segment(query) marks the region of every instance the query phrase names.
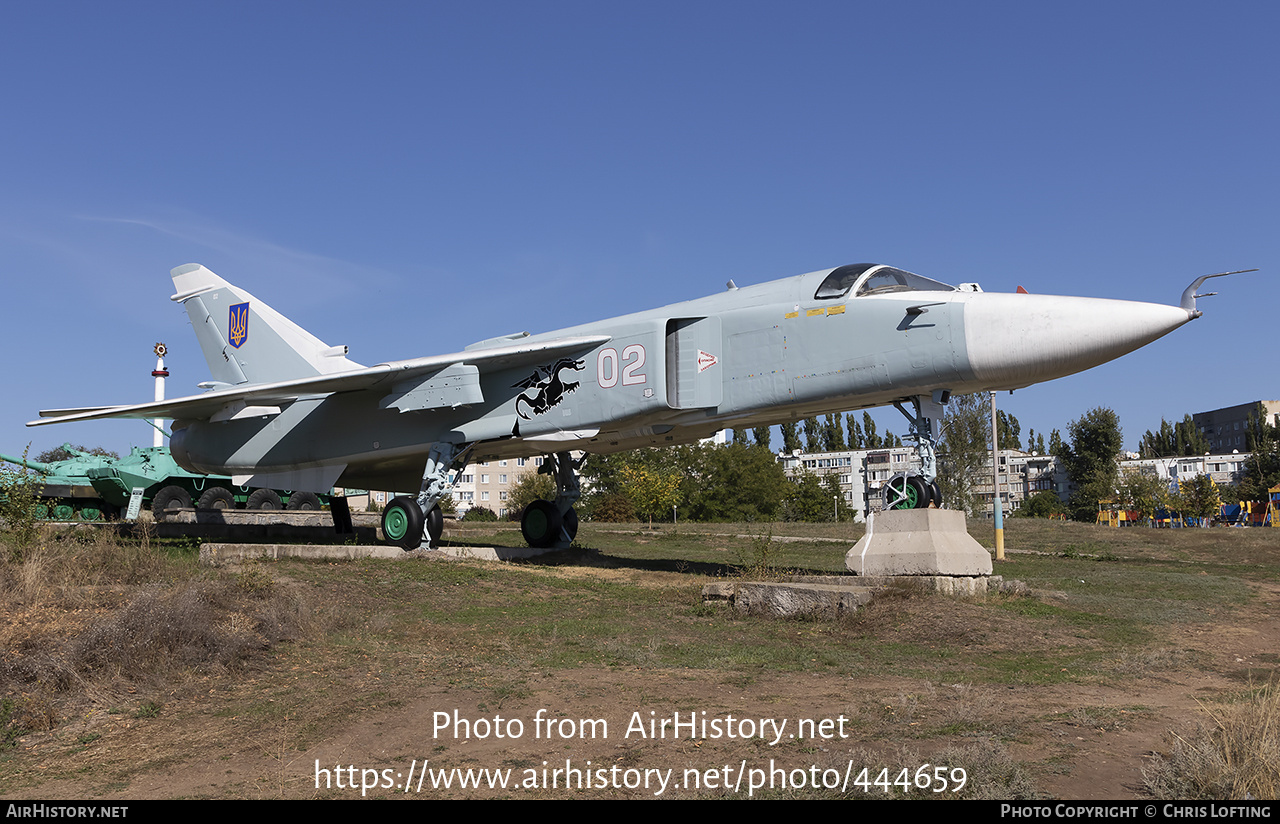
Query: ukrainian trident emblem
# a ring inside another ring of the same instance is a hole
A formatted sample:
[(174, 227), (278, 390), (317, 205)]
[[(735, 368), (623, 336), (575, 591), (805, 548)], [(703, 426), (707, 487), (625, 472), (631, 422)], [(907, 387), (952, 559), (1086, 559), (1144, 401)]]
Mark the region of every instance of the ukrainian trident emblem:
[(247, 338), (248, 334), (249, 310), (249, 302), (229, 306), (229, 320), (228, 339), (232, 346), (240, 348)]

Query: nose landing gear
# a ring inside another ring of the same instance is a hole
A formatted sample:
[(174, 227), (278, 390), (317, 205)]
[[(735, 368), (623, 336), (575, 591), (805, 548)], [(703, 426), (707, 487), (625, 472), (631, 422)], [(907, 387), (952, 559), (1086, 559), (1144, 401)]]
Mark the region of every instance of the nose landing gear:
[(933, 507), (942, 508), (942, 496), (937, 480), (937, 442), (940, 436), (945, 405), (950, 395), (949, 390), (935, 390), (930, 397), (921, 395), (910, 397), (915, 413), (908, 412), (900, 402), (894, 402), (895, 407), (909, 420), (910, 432), (906, 438), (915, 440), (917, 453), (920, 459), (921, 471), (919, 475), (898, 474), (889, 480), (884, 489), (884, 509), (908, 509)]

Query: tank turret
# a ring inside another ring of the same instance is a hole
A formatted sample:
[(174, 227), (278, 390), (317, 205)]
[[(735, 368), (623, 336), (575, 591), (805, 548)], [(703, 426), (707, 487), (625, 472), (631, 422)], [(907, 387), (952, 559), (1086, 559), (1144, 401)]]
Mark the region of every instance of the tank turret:
[(43, 462), (0, 454), (0, 459), (29, 469), (42, 476), (41, 502), (38, 513), (39, 517), (60, 520), (98, 520), (116, 514), (117, 509), (101, 500), (88, 476), (88, 472), (110, 466), (119, 459), (112, 456), (96, 455), (63, 443), (62, 450), (72, 456), (63, 460)]

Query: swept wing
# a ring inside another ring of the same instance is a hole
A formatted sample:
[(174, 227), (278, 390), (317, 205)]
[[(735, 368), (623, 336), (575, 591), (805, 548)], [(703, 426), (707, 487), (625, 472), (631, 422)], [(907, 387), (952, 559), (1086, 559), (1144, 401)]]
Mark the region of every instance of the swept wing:
[(394, 399), (411, 390), (414, 384), (458, 366), (490, 371), (541, 363), (551, 358), (592, 349), (609, 341), (609, 335), (584, 335), (510, 345), (503, 345), (451, 354), (384, 363), (364, 368), (292, 380), (238, 386), (180, 398), (137, 404), (44, 410), (40, 412), (41, 419), (29, 422), (28, 426), (109, 418), (229, 419), (245, 414), (258, 415), (276, 413), (279, 406), (303, 397), (345, 392), (386, 390), (390, 406), (395, 405)]

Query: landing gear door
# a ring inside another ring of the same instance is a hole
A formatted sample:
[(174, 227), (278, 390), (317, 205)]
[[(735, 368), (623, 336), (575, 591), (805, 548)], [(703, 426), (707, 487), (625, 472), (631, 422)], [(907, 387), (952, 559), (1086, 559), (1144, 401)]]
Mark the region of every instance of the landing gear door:
[(666, 325), (667, 393), (669, 407), (677, 409), (712, 408), (721, 405), (723, 395), (722, 370), (720, 360), (723, 356), (720, 319), (715, 317), (669, 319)]

